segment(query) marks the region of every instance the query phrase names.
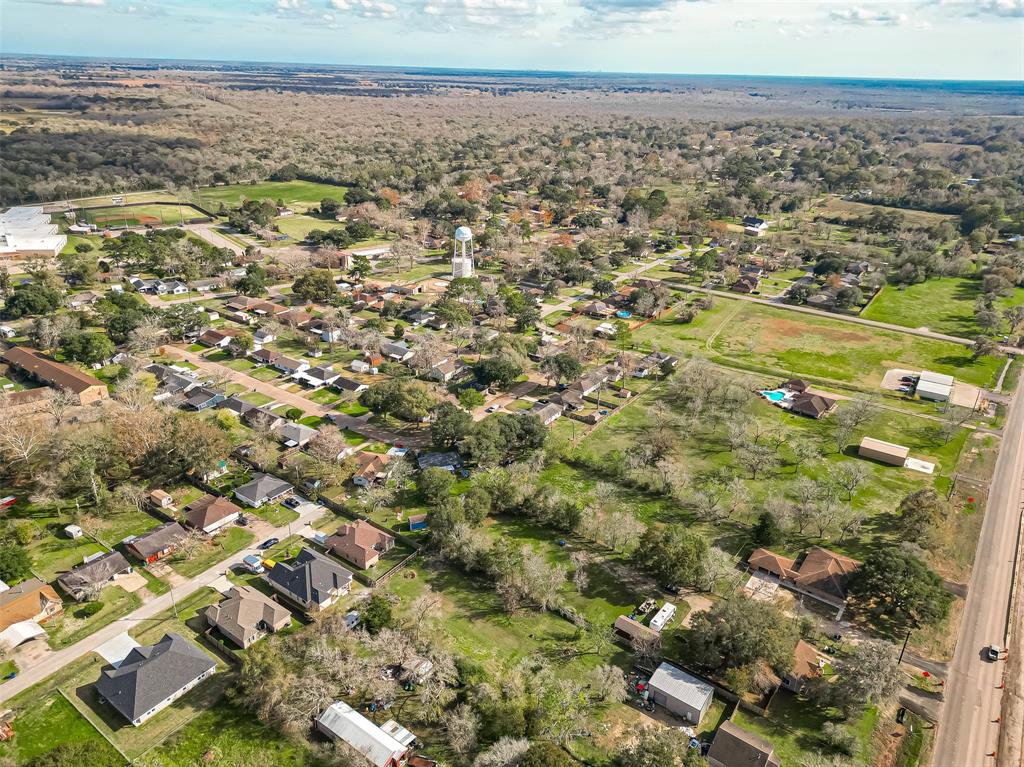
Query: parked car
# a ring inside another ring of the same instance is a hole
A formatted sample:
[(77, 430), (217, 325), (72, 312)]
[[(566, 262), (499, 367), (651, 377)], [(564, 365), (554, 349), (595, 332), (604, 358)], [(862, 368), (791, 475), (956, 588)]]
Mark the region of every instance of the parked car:
[(243, 515), (239, 515), (236, 521), (238, 525), (243, 527), (248, 526), (249, 522), (248, 518)]
[(494, 413), (498, 409), (497, 406), (492, 405), (492, 406), (487, 407), (485, 410), (486, 413)]
[(302, 502), (298, 497), (293, 496), (284, 500), (283, 505), (289, 508), (295, 509), (300, 506)]
[(276, 537), (272, 537), (259, 544), (258, 549), (262, 550), (266, 550), (278, 544), (281, 541)]
[(985, 649), (986, 658), (990, 661), (995, 661), (999, 660), (1001, 650), (1000, 646), (996, 644), (992, 644)]

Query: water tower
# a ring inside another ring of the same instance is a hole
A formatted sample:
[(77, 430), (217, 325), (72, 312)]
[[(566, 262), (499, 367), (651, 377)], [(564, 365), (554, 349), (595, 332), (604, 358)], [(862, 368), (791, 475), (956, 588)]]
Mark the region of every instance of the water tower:
[(468, 278), (474, 275), (473, 253), (473, 234), (470, 228), (466, 226), (459, 226), (454, 233), (454, 240), (452, 262), (452, 278)]

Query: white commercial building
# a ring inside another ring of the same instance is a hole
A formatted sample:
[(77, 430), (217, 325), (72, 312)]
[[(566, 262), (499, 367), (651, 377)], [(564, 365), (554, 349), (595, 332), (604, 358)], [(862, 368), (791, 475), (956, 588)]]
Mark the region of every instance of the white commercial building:
[(917, 395), (922, 399), (939, 402), (944, 402), (950, 399), (955, 380), (953, 376), (927, 371), (921, 371), (916, 390)]
[(59, 233), (58, 228), (40, 206), (11, 207), (0, 214), (0, 258), (54, 257), (61, 252), (67, 243), (67, 236)]

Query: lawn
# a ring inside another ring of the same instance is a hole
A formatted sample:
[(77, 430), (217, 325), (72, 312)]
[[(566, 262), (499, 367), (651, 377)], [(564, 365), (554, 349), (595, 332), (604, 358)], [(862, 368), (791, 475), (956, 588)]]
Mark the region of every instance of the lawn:
[(276, 504), (267, 504), (256, 509), (249, 510), (250, 513), (263, 519), (271, 524), (275, 527), (281, 527), (295, 521), (299, 516), (297, 512), (282, 505)]
[(12, 725), (16, 737), (11, 741), (0, 744), (0, 756), (13, 758), (15, 764), (29, 764), (36, 758), (65, 743), (78, 743), (87, 745), (94, 764), (119, 764), (122, 760), (115, 750), (76, 709), (70, 702), (51, 686), (43, 684), (35, 687), (12, 700), (8, 705), (18, 713)]
[(73, 602), (67, 603), (63, 616), (46, 624), (50, 639), (51, 646), (56, 649), (69, 646), (138, 608), (143, 603), (137, 594), (128, 592), (119, 586), (112, 585), (103, 589), (98, 600), (102, 605), (102, 609), (94, 615), (85, 615), (83, 611), (84, 607)]
[(342, 228), (346, 225), (331, 219), (327, 219), (306, 215), (296, 215), (292, 216), (274, 218), (273, 223), (281, 233), (286, 234), (294, 241), (303, 241), (310, 231), (319, 229), (324, 231)]
[(124, 226), (126, 220), (128, 226), (149, 223), (157, 225), (178, 225), (191, 219), (204, 217), (201, 212), (187, 205), (178, 206), (158, 205), (140, 205), (136, 206), (113, 206), (78, 212), (79, 221), (98, 224), (101, 228), (105, 225), (116, 227)]
[(886, 370), (893, 367), (934, 370), (980, 386), (990, 385), (998, 375), (1003, 360), (992, 356), (973, 361), (969, 349), (958, 344), (859, 326), (838, 320), (810, 316), (757, 304), (719, 299), (710, 311), (701, 313), (693, 323), (678, 324), (669, 319), (655, 321), (634, 333), (634, 341), (656, 344), (665, 351), (700, 353), (730, 365), (760, 371), (781, 377), (803, 376), (824, 381), (833, 381), (869, 390), (877, 389)]
[(255, 200), (270, 199), (275, 201), (282, 200), (287, 207), (304, 210), (319, 206), (321, 199), (329, 197), (343, 202), (346, 191), (345, 187), (298, 180), (285, 182), (267, 182), (252, 184), (240, 184), (201, 188), (196, 191), (195, 199), (203, 206), (216, 211), (222, 203), (229, 207), (237, 207), (244, 199)]
[(226, 530), (218, 534), (209, 545), (201, 549), (191, 558), (186, 560), (177, 556), (172, 557), (170, 562), (175, 570), (181, 575), (187, 578), (192, 577), (202, 572), (228, 556), (252, 545), (255, 539), (254, 533), (240, 526), (232, 525)]
[(369, 409), (360, 404), (358, 401), (353, 400), (338, 404), (335, 409), (344, 414), (356, 417), (362, 416), (369, 412)]
[[(974, 306), (976, 299), (982, 295), (980, 280), (971, 278), (943, 277), (930, 279), (924, 282), (902, 287), (886, 285), (874, 299), (861, 316), (868, 319), (911, 327), (924, 327), (936, 332), (968, 338), (972, 338), (982, 332), (974, 318)], [(1001, 298), (997, 303), (997, 311), (1024, 302), (1024, 288), (1016, 288), (1011, 295)]]
[(274, 401), (272, 397), (261, 392), (254, 391), (241, 395), (241, 399), (246, 402), (257, 407), (262, 406)]
[(193, 767), (204, 762), (206, 755), (212, 753), (217, 755), (217, 762), (231, 765), (258, 764), (264, 767), (327, 767), (327, 763), (316, 757), (302, 739), (289, 738), (257, 722), (251, 714), (223, 700), (219, 705), (200, 714), (151, 753), (165, 767)]

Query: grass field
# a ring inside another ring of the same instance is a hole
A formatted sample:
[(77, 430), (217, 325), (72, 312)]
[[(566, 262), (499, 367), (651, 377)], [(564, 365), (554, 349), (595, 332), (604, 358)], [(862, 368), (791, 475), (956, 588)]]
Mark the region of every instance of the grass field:
[(324, 231), (343, 228), (345, 224), (332, 220), (323, 219), (305, 215), (298, 215), (286, 217), (277, 217), (273, 222), (282, 233), (286, 234), (295, 241), (303, 241), (310, 231), (319, 229)]
[(868, 390), (876, 389), (888, 368), (929, 369), (952, 375), (968, 383), (985, 386), (994, 382), (1002, 363), (1001, 359), (986, 356), (974, 362), (967, 348), (958, 344), (865, 327), (837, 320), (812, 316), (752, 303), (717, 299), (712, 309), (702, 313), (690, 324), (678, 324), (669, 316), (650, 323), (633, 334), (634, 342), (654, 344), (667, 351), (702, 354), (748, 369), (782, 376), (802, 376), (849, 384)]
[(900, 213), (909, 224), (925, 227), (946, 221), (956, 221), (956, 216), (925, 211), (882, 206), (845, 200), (838, 197), (829, 196), (823, 201), (816, 203), (810, 212), (815, 213), (821, 212), (846, 217), (867, 217), (876, 211), (893, 212)]
[(115, 206), (79, 211), (78, 216), (79, 221), (94, 223), (100, 226), (119, 227), (126, 225), (133, 226), (148, 224), (159, 225), (178, 225), (191, 219), (203, 217), (202, 213), (187, 205), (178, 206), (158, 205), (139, 205), (137, 206)]
[(217, 562), (251, 545), (255, 539), (253, 533), (243, 527), (232, 525), (225, 531), (218, 534), (210, 545), (199, 552), (190, 559), (186, 560), (172, 557), (171, 564), (179, 574), (185, 577), (192, 577), (204, 571)]
[(344, 200), (345, 188), (340, 186), (296, 180), (287, 182), (267, 182), (255, 184), (241, 184), (201, 188), (196, 191), (195, 200), (210, 210), (211, 206), (216, 211), (222, 202), (229, 207), (236, 207), (245, 199), (252, 199), (256, 200), (269, 199), (276, 201), (280, 198), (287, 207), (303, 210), (319, 206), (321, 199), (329, 197), (340, 201)]
[[(862, 314), (864, 318), (911, 327), (924, 327), (933, 331), (970, 338), (982, 332), (974, 318), (974, 306), (976, 299), (982, 295), (980, 280), (968, 278), (945, 277), (932, 279), (902, 288), (887, 284)], [(996, 304), (998, 311), (1016, 304), (1024, 304), (1024, 288), (1016, 288), (1012, 294), (999, 300)]]
[(72, 742), (86, 744), (92, 756), (92, 764), (120, 764), (122, 760), (113, 747), (109, 745), (87, 720), (58, 692), (51, 687), (40, 685), (14, 699), (12, 707), (19, 712), (13, 723), (14, 740), (0, 744), (0, 755), (12, 758), (15, 764), (26, 765), (59, 745)]

